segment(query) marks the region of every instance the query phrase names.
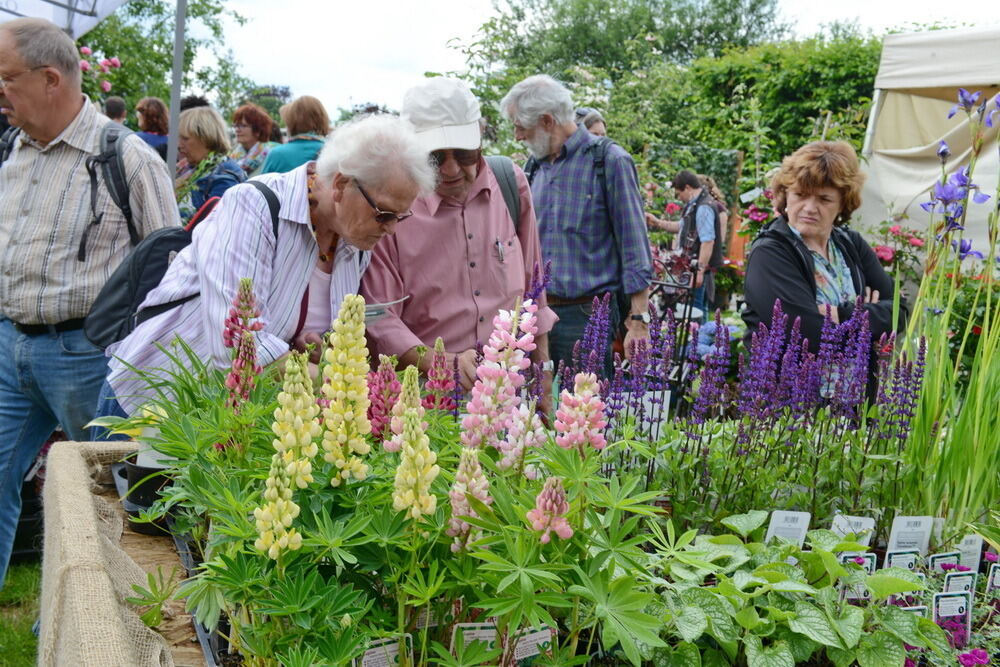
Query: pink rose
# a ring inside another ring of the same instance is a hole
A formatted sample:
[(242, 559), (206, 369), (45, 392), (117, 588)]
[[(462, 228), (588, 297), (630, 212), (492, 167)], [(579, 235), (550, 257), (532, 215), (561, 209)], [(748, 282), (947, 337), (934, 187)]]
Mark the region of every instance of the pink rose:
[(121, 67), (121, 63), (118, 57), (111, 57), (110, 62), (111, 66), (115, 68), (119, 68)]
[(79, 50), (81, 54), (86, 55), (91, 55), (92, 53), (92, 49), (86, 46), (82, 46)]
[(99, 64), (103, 67), (109, 68), (111, 65), (111, 61), (106, 58), (101, 60)]
[(885, 262), (889, 262), (893, 261), (894, 255), (894, 250), (890, 247), (882, 245), (875, 245), (875, 254), (881, 261)]
[(901, 226), (899, 225), (894, 225), (890, 227), (889, 226), (888, 232), (894, 235), (900, 235), (901, 233)]
[(103, 80), (100, 84), (101, 88), (105, 93), (110, 92), (112, 88), (112, 84), (108, 81), (107, 80)]
[(90, 70), (91, 69), (91, 65), (89, 61), (85, 60), (81, 59), (83, 60), (80, 60), (79, 64), (81, 71), (85, 72)]
[(919, 247), (923, 247), (926, 243), (920, 238), (915, 236), (911, 236), (908, 240), (911, 246)]
[(101, 64), (99, 68), (100, 72), (102, 73), (106, 73), (110, 71), (110, 70), (109, 66), (102, 64)]

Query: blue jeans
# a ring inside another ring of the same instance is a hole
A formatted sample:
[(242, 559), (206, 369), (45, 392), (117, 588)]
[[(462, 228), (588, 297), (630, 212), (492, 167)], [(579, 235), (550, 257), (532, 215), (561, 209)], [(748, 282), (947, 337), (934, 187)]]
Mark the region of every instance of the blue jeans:
[[(95, 418), (113, 416), (127, 418), (129, 416), (120, 405), (109, 382), (105, 380), (101, 387), (96, 405)], [(89, 429), (89, 439), (93, 441), (124, 441), (132, 439), (129, 435), (121, 433), (114, 434), (109, 432), (104, 426), (94, 426)]]
[[(583, 304), (559, 305), (549, 305), (559, 318), (548, 335), (549, 353), (557, 371), (561, 361), (566, 365), (572, 364), (573, 349), (576, 342), (584, 337), (585, 330), (594, 309), (591, 302)], [(611, 345), (621, 324), (618, 302), (613, 293), (610, 303), (610, 324), (608, 333), (607, 350), (604, 360), (602, 377), (611, 377), (613, 373), (613, 360), (611, 350)]]
[(88, 441), (85, 425), (94, 417), (98, 394), (107, 372), (107, 360), (103, 352), (91, 344), (81, 330), (31, 336), (18, 333), (9, 319), (0, 316), (0, 588), (4, 580), (21, 509), (21, 491), (23, 479), (47, 438), (59, 424), (71, 440)]

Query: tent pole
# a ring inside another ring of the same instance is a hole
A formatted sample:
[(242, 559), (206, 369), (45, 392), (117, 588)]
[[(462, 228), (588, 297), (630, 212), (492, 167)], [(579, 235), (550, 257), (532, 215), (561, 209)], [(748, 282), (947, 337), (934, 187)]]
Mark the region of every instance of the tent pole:
[(177, 159), (177, 147), (179, 135), (178, 130), (180, 110), (180, 90), (183, 73), (183, 61), (187, 0), (177, 0), (175, 34), (171, 91), (170, 98), (170, 112), (167, 157), (168, 169), (174, 170)]
[(872, 143), (876, 125), (884, 100), (884, 90), (876, 88), (874, 92), (874, 97), (864, 138), (862, 153), (862, 158), (869, 158), (873, 152)]

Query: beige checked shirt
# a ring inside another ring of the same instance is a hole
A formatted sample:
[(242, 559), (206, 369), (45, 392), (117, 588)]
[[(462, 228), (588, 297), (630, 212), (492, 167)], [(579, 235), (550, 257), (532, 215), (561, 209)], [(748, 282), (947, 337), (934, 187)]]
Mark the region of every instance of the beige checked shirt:
[[(98, 167), (97, 210), (105, 212), (102, 221), (89, 231), (84, 262), (77, 257), (83, 233), (92, 220), (90, 204), (91, 187), (85, 159), (98, 153), (101, 128), (111, 121), (86, 101), (76, 118), (48, 145), (42, 146), (20, 132), (9, 157), (0, 168), (0, 315), (22, 324), (53, 324), (85, 316), (109, 276), (132, 249), (123, 213), (113, 202)], [(128, 136), (122, 147), (134, 223), (142, 236), (161, 228), (180, 224), (171, 178), (163, 160), (138, 136)]]

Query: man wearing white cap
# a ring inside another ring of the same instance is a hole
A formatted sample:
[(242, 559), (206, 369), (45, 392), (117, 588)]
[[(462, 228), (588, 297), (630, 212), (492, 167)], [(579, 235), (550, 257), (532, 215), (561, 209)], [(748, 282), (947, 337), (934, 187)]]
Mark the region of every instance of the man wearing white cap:
[[(407, 300), (392, 307), (386, 317), (368, 326), (368, 334), (377, 354), (396, 355), (401, 365), (418, 364), (419, 346), (432, 347), (437, 337), (442, 337), (451, 364), (457, 355), (462, 385), (468, 390), (475, 381), (476, 345), (487, 341), (493, 327), (492, 320), (500, 309), (512, 309), (531, 285), (533, 269), (542, 263), (538, 232), (529, 186), (522, 170), (505, 159), (494, 168), (482, 157), (480, 105), (465, 82), (441, 77), (431, 79), (405, 92), (401, 116), (414, 125), (417, 135), (438, 166), (438, 186), (433, 194), (417, 198), (412, 205), (413, 216), (397, 227), (396, 236), (383, 238), (375, 247), (370, 266), (361, 284), (361, 292), (368, 302), (389, 302), (409, 295)], [(531, 358), (549, 370), (547, 334), (557, 318), (546, 305), (544, 292), (539, 299), (537, 347)], [(422, 372), (428, 371), (430, 354), (419, 359)], [(505, 199), (502, 187), (509, 187), (510, 207)]]

